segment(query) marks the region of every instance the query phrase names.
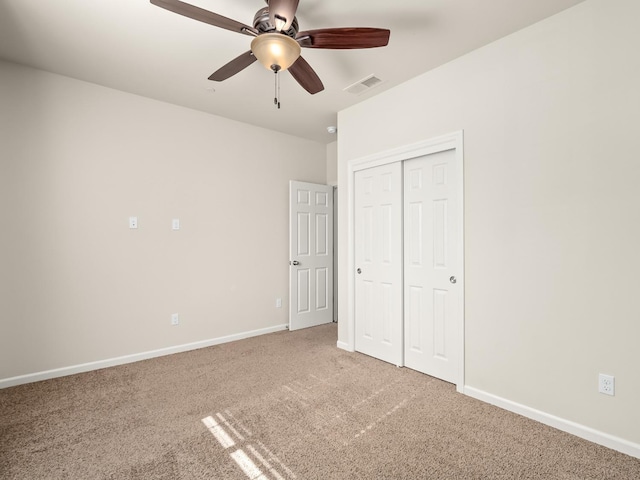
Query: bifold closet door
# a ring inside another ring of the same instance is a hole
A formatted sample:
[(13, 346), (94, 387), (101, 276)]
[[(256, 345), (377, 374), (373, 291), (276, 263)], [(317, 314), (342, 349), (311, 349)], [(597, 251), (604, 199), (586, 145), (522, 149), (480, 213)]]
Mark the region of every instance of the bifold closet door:
[(402, 248), (402, 164), (399, 162), (355, 172), (355, 347), (358, 351), (397, 365), (403, 365)]
[(460, 273), (457, 224), (458, 200), (455, 155), (454, 149), (404, 161), (404, 360), (407, 367), (453, 383), (457, 382), (458, 364), (458, 310), (460, 290), (455, 277)]

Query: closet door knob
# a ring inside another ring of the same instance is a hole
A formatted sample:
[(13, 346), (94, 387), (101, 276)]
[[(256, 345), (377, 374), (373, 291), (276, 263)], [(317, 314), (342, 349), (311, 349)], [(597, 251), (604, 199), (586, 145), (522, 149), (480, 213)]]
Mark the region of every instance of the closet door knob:
[(457, 282), (457, 280), (455, 276), (451, 276), (450, 279), (449, 279), (452, 284), (456, 284)]
[(361, 268), (357, 268), (357, 273), (359, 274), (363, 273), (362, 272)]

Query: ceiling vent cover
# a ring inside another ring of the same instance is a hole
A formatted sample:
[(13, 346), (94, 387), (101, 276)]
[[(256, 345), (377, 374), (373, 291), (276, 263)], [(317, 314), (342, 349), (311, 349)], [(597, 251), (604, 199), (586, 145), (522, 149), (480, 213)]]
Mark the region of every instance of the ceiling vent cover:
[(373, 74), (345, 88), (344, 91), (354, 94), (359, 95), (369, 90), (382, 83), (382, 80)]

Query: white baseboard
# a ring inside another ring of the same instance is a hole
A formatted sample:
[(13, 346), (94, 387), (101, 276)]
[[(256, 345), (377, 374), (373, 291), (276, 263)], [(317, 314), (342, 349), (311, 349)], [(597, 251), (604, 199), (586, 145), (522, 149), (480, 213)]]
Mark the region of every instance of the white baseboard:
[(558, 417), (506, 399), (488, 393), (466, 385), (462, 390), (464, 394), (484, 402), (488, 403), (547, 425), (595, 443), (640, 459), (640, 445), (571, 421)]
[(54, 378), (66, 376), (109, 367), (126, 364), (162, 356), (194, 350), (257, 336), (285, 330), (288, 328), (288, 324), (284, 324), (257, 330), (250, 331), (212, 339), (150, 351), (103, 360), (24, 375), (4, 379), (0, 379), (0, 389)]
[(349, 344), (345, 342), (337, 341), (337, 348), (351, 352), (355, 351), (353, 350), (355, 349), (350, 348)]

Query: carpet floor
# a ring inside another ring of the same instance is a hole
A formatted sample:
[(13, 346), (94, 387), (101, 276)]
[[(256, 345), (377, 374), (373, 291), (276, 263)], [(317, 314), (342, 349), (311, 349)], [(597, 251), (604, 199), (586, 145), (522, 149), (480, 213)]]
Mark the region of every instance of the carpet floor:
[(233, 480), (362, 479), (640, 479), (640, 460), (589, 442), (457, 393), (454, 386), (408, 369), (398, 368), (361, 354), (336, 349), (336, 324), (332, 324), (294, 332), (283, 332), (111, 368), (0, 390), (0, 479), (229, 479)]

